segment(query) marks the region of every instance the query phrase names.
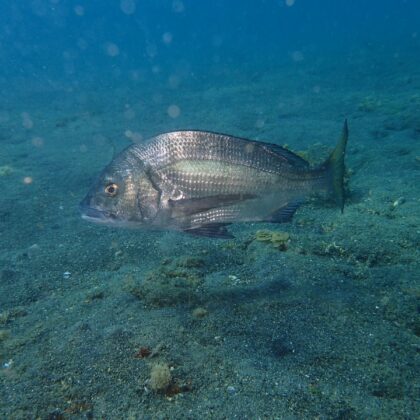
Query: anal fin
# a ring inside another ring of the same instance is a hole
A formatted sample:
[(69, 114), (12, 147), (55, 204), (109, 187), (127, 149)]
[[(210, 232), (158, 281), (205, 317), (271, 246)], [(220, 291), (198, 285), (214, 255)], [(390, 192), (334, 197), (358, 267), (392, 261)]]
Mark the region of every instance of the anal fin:
[(297, 209), (303, 204), (303, 200), (295, 200), (281, 207), (272, 213), (265, 221), (273, 223), (285, 223), (291, 221)]

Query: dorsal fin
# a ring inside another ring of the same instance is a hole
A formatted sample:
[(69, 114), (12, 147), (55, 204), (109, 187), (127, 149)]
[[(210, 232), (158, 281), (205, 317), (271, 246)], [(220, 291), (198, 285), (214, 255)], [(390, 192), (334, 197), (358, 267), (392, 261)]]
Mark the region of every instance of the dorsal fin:
[(297, 166), (304, 168), (309, 167), (309, 163), (305, 160), (299, 156), (287, 149), (281, 146), (275, 144), (269, 143), (261, 143), (263, 147), (268, 151), (273, 153), (285, 159), (290, 163)]

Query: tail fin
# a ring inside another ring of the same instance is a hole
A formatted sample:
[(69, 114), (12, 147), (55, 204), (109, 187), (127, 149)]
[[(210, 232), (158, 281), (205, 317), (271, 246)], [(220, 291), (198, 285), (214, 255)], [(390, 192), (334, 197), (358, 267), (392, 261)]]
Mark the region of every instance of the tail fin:
[(334, 150), (326, 161), (323, 166), (326, 171), (330, 189), (336, 202), (343, 213), (345, 199), (344, 194), (344, 188), (343, 181), (345, 169), (344, 163), (344, 159), (348, 136), (348, 129), (347, 120), (346, 118), (343, 128), (341, 138), (336, 146)]

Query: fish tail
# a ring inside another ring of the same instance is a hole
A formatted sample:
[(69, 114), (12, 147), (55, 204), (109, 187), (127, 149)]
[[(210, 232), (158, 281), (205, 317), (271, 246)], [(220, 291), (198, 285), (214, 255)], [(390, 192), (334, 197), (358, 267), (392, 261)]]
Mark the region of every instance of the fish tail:
[(345, 199), (344, 186), (344, 178), (345, 168), (344, 161), (345, 153), (348, 137), (348, 128), (347, 119), (345, 119), (341, 137), (335, 148), (324, 164), (322, 166), (326, 172), (327, 186), (329, 190), (342, 212), (343, 212)]

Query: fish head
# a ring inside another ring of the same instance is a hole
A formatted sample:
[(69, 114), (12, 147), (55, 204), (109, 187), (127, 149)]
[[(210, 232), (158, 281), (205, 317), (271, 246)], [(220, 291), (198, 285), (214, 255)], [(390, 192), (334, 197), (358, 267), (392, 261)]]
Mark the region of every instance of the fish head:
[(82, 218), (88, 221), (108, 225), (124, 227), (135, 227), (148, 224), (158, 211), (159, 194), (153, 186), (144, 164), (138, 159), (129, 154), (123, 152), (108, 165), (101, 173), (79, 206)]

